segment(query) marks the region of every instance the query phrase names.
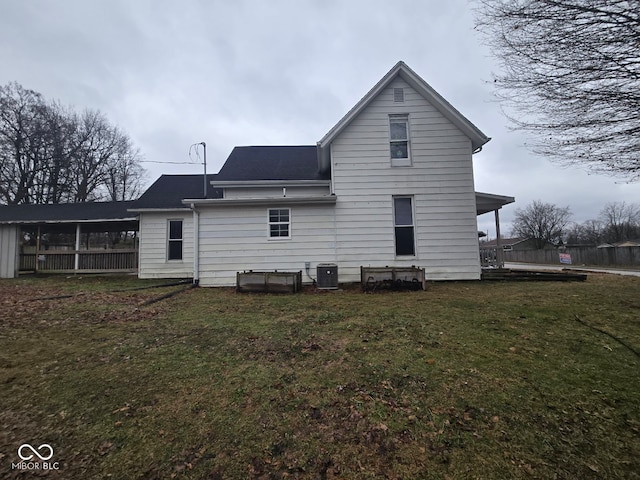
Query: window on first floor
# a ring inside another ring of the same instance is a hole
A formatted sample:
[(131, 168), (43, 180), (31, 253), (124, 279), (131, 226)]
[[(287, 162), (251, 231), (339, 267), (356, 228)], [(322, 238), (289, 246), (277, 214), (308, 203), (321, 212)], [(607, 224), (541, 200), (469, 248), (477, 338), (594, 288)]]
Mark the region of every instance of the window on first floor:
[(291, 238), (290, 221), (291, 216), (290, 213), (290, 209), (286, 208), (276, 208), (268, 210), (269, 239), (282, 239)]
[(395, 239), (395, 248), (397, 256), (415, 256), (415, 251), (414, 218), (413, 211), (413, 197), (393, 197), (393, 204)]
[(168, 234), (167, 257), (168, 260), (183, 260), (183, 221), (179, 219), (168, 221)]

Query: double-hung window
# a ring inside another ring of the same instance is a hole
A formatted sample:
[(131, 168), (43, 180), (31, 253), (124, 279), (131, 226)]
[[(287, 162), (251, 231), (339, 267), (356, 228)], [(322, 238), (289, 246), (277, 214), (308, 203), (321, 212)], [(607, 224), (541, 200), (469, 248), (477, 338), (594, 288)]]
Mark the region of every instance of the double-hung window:
[(183, 260), (183, 220), (168, 220), (168, 234), (167, 257), (168, 260)]
[(268, 213), (269, 221), (269, 239), (286, 239), (291, 238), (290, 219), (291, 218), (290, 209), (286, 208), (283, 209), (279, 208), (269, 209)]
[(393, 197), (394, 216), (395, 246), (396, 256), (415, 256), (415, 251), (413, 201), (413, 197)]
[(409, 127), (409, 119), (408, 115), (389, 115), (390, 148), (391, 166), (411, 166), (410, 148)]

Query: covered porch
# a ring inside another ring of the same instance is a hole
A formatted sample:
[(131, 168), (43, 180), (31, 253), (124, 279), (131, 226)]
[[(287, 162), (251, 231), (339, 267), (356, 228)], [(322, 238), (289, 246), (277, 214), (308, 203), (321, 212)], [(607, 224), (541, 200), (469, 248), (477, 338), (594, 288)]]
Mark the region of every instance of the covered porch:
[(503, 249), (501, 243), (501, 235), (499, 210), (505, 205), (516, 202), (514, 197), (478, 192), (476, 192), (476, 206), (477, 216), (492, 212), (494, 213), (494, 217), (497, 241), (496, 247), (486, 248), (479, 247), (479, 251), (482, 268), (502, 268), (504, 265), (504, 258)]
[(0, 207), (0, 235), (4, 240), (0, 260), (0, 276), (11, 278), (23, 272), (62, 273), (119, 273), (138, 272), (138, 218), (127, 210), (133, 202), (92, 202), (82, 204), (26, 205)]

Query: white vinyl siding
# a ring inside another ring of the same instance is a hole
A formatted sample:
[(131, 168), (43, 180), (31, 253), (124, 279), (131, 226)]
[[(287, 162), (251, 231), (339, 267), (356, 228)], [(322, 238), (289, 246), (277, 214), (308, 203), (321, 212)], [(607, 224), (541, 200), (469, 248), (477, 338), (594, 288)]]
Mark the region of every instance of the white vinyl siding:
[[(456, 127), (402, 79), (396, 78), (335, 140), (331, 147), (334, 191), (337, 197), (336, 214), (337, 260), (341, 281), (358, 281), (360, 265), (383, 266), (388, 265), (425, 267), (427, 278), (437, 280), (478, 279), (480, 275), (471, 140)], [(396, 257), (393, 208), (390, 198), (395, 196), (411, 196), (413, 200), (416, 251), (414, 257)], [(391, 167), (389, 159), (389, 115), (409, 115), (412, 169)], [(394, 88), (404, 88), (404, 104), (394, 103)]]
[(288, 186), (284, 188), (281, 186), (243, 187), (224, 188), (224, 199), (244, 199), (267, 198), (282, 198), (286, 196), (288, 198), (298, 197), (319, 196), (330, 194), (329, 187), (325, 185), (319, 186), (306, 186), (302, 187), (296, 186)]
[(15, 278), (19, 266), (18, 233), (19, 227), (12, 225), (0, 225), (0, 278)]
[[(318, 263), (337, 263), (341, 282), (360, 281), (360, 266), (415, 266), (424, 268), (428, 280), (463, 280), (480, 278), (480, 270), (471, 140), (456, 127), (408, 84), (397, 77), (331, 143), (332, 191), (336, 196), (336, 204), (293, 204), (280, 202), (277, 197), (285, 196), (281, 188), (226, 188), (225, 198), (262, 198), (265, 202), (259, 205), (209, 205), (199, 208), (200, 251), (199, 256), (200, 286), (235, 286), (237, 272), (247, 270), (303, 271), (303, 281), (311, 282), (304, 265), (309, 262), (312, 278)], [(143, 213), (140, 217), (140, 277), (184, 277), (193, 275), (193, 225), (188, 209), (183, 222), (183, 262), (166, 262), (166, 221), (178, 216), (174, 213), (157, 214)], [(415, 255), (397, 256), (393, 198), (411, 198)], [(411, 168), (396, 168), (390, 161), (390, 115), (404, 115), (410, 120), (407, 127)], [(284, 242), (272, 241), (269, 236), (268, 209), (290, 209), (290, 239)], [(394, 88), (403, 88), (404, 102), (394, 102)], [(305, 195), (305, 191), (286, 188), (286, 196)]]
[[(144, 212), (140, 214), (139, 251), (139, 278), (191, 278), (193, 274), (193, 227), (192, 214), (189, 209), (179, 213), (175, 212), (159, 213)], [(182, 261), (168, 261), (168, 220), (182, 218)]]
[[(335, 248), (334, 205), (295, 205), (287, 206), (295, 223), (295, 231), (290, 240), (283, 242), (273, 241), (265, 234), (266, 210), (265, 206), (223, 206), (202, 208), (200, 212), (200, 284), (204, 286), (234, 286), (236, 281), (236, 273), (248, 270), (256, 270), (303, 271), (303, 282), (311, 283), (312, 279), (306, 274), (305, 263), (309, 261), (311, 277), (315, 278), (315, 270), (318, 263), (336, 263)], [(278, 209), (283, 208), (275, 204), (271, 208)]]

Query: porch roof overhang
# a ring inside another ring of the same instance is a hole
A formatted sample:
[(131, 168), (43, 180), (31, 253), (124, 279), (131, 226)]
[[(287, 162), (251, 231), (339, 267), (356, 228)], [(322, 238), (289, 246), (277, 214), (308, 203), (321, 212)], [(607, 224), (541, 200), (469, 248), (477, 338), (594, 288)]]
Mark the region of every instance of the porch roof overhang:
[(475, 192), (476, 200), (476, 207), (477, 215), (480, 215), (501, 209), (505, 205), (515, 202), (515, 198), (510, 196), (505, 196), (499, 195), (480, 192)]
[(107, 231), (138, 230), (138, 217), (127, 209), (134, 205), (134, 201), (124, 201), (122, 202), (92, 202), (67, 204), (21, 205), (0, 206), (0, 224), (11, 225), (29, 226), (33, 227), (44, 226), (52, 230), (72, 230), (77, 225), (82, 225), (83, 231), (92, 231), (96, 232)]

